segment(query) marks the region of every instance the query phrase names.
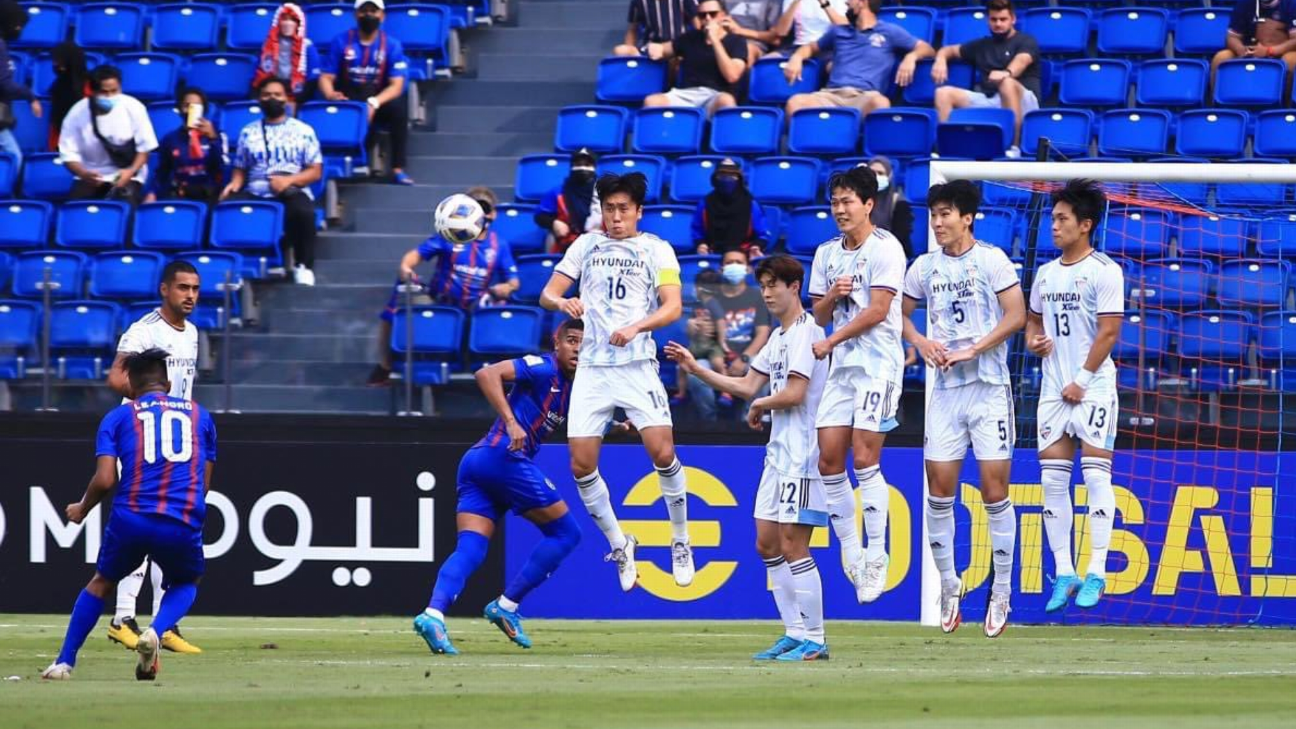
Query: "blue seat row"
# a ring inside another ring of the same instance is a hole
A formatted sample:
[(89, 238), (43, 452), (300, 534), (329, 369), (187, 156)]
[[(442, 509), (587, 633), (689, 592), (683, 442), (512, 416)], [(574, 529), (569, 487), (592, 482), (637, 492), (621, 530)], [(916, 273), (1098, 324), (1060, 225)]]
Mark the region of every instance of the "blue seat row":
[[(1208, 310), (1177, 314), (1172, 311), (1127, 312), (1119, 341), (1113, 351), (1122, 387), (1153, 387), (1162, 378), (1173, 377), (1207, 391), (1231, 389), (1251, 376), (1247, 353), (1254, 345), (1260, 382), (1288, 392), (1296, 388), (1296, 313), (1289, 310), (1272, 311), (1259, 315), (1248, 311), (1226, 310)], [(1137, 369), (1141, 358), (1143, 369)]]
[(437, 385), (446, 383), (451, 369), (457, 369), (463, 360), (466, 331), (468, 358), (475, 363), (488, 360), (531, 353), (541, 347), (544, 335), (554, 324), (551, 314), (538, 307), (511, 305), (507, 306), (482, 308), (468, 314), (458, 308), (441, 306), (415, 306), (410, 310), (407, 323), (407, 313), (403, 308), (395, 313), (389, 345), (395, 355), (394, 374), (403, 375), (405, 358), (411, 357), (414, 385)]
[(1161, 109), (1129, 108), (1109, 110), (1098, 114), (1086, 109), (1050, 108), (1029, 112), (1023, 120), (1022, 149), (1027, 156), (1034, 155), (1040, 138), (1047, 138), (1054, 148), (1071, 157), (1089, 157), (1092, 139), (1097, 138), (1097, 155), (1141, 159), (1161, 156), (1171, 152), (1194, 158), (1232, 159), (1241, 157), (1251, 140), (1253, 154), (1260, 159), (1256, 162), (1285, 160), (1296, 156), (1296, 110), (1276, 109), (1253, 114), (1233, 109), (1196, 109), (1174, 113)]

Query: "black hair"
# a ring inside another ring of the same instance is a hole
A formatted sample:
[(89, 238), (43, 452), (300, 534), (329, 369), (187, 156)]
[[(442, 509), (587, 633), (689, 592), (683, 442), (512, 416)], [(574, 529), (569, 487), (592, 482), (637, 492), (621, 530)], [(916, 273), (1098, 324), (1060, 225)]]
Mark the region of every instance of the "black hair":
[(166, 265), (163, 270), (161, 280), (165, 284), (172, 284), (179, 273), (187, 273), (199, 275), (199, 273), (195, 266), (188, 262), (183, 260), (173, 260)]
[(739, 247), (726, 250), (721, 254), (721, 258), (722, 258), (730, 253), (736, 253), (741, 254), (747, 263), (751, 263), (751, 255), (748, 249)]
[(1091, 179), (1075, 178), (1068, 181), (1063, 187), (1053, 191), (1051, 195), (1052, 201), (1055, 205), (1060, 202), (1064, 202), (1070, 205), (1077, 221), (1090, 220), (1095, 229), (1103, 214), (1107, 199), (1105, 194), (1099, 183)]
[(268, 76), (255, 85), (255, 89), (258, 95), (259, 96), (268, 85), (276, 83), (280, 84), (283, 88), (286, 94), (289, 92), (290, 88), (289, 82), (282, 78), (277, 76)]
[(0, 3), (0, 36), (10, 43), (18, 39), (30, 19), (26, 9), (13, 0), (5, 0)]
[(787, 255), (776, 255), (763, 257), (757, 265), (755, 273), (756, 279), (760, 283), (765, 276), (772, 276), (775, 281), (781, 281), (790, 287), (794, 282), (798, 287), (798, 291), (802, 290), (804, 278), (804, 268), (800, 261)]
[(986, 8), (988, 12), (1002, 11), (1005, 10), (1015, 15), (1015, 9), (1011, 1), (1012, 0), (990, 0), (987, 3)]
[(878, 190), (877, 177), (874, 171), (866, 165), (834, 173), (830, 176), (828, 183), (829, 196), (835, 189), (844, 189), (854, 191), (862, 203), (868, 201), (876, 197)]
[(185, 96), (192, 95), (199, 96), (201, 103), (205, 113), (209, 105), (208, 97), (202, 89), (195, 87), (187, 87), (180, 93), (177, 99), (182, 102)]
[(584, 331), (584, 327), (583, 320), (579, 318), (572, 318), (564, 321), (559, 325), (555, 333), (560, 338), (565, 335), (567, 331)]
[(621, 175), (607, 173), (600, 177), (596, 183), (596, 191), (601, 203), (605, 203), (614, 194), (623, 193), (628, 195), (637, 207), (642, 207), (646, 199), (647, 187), (647, 180), (644, 174), (639, 172), (633, 172)]
[(169, 356), (166, 350), (158, 348), (152, 348), (142, 352), (128, 355), (124, 362), (124, 367), (127, 372), (132, 391), (138, 393), (148, 386), (167, 382), (167, 361)]
[(975, 184), (970, 181), (959, 179), (947, 183), (935, 185), (928, 189), (927, 200), (927, 208), (933, 208), (939, 204), (949, 204), (957, 210), (960, 216), (975, 215), (978, 209), (981, 199), (981, 193)]
[(102, 83), (107, 80), (114, 79), (121, 81), (122, 75), (119, 68), (110, 64), (105, 64), (96, 67), (90, 74), (91, 88), (95, 91), (99, 91)]

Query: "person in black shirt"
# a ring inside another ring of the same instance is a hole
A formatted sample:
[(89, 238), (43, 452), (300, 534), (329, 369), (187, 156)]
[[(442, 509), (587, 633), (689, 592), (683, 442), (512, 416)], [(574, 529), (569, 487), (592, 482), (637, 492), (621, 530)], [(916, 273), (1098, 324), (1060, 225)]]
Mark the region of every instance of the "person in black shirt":
[(681, 59), (682, 80), (679, 86), (667, 92), (649, 95), (644, 101), (644, 107), (685, 106), (704, 108), (709, 116), (718, 109), (737, 106), (733, 91), (746, 70), (747, 46), (744, 39), (725, 30), (723, 20), (728, 17), (721, 0), (704, 0), (699, 4), (695, 22), (697, 28), (684, 34), (674, 41), (659, 44), (650, 42), (647, 49), (649, 57), (655, 60), (677, 57)]
[[(934, 103), (940, 122), (947, 121), (953, 109), (969, 107), (1000, 107), (1010, 109), (1015, 113), (1014, 143), (1004, 152), (1007, 157), (1019, 157), (1020, 129), (1025, 114), (1038, 108), (1041, 94), (1039, 62), (1040, 54), (1038, 43), (1033, 36), (1014, 30), (1015, 12), (1010, 0), (991, 0), (987, 5), (987, 20), (991, 35), (964, 44), (945, 46), (938, 51), (931, 70), (932, 79), (937, 86)], [(976, 66), (982, 80), (974, 92), (953, 86), (942, 86), (948, 80), (948, 60), (964, 59)]]
[[(1238, 58), (1279, 58), (1286, 64), (1289, 74), (1296, 73), (1296, 0), (1237, 0), (1231, 12), (1224, 48), (1213, 56), (1211, 67), (1211, 89), (1215, 88), (1215, 78), (1219, 65), (1226, 61)], [(1283, 83), (1283, 105), (1289, 104), (1292, 83)], [(1213, 98), (1208, 92), (1207, 98)]]
[(697, 7), (697, 0), (630, 0), (628, 15), (628, 25), (623, 42), (615, 47), (613, 53), (618, 56), (636, 56), (647, 55), (647, 44), (671, 42), (690, 30)]

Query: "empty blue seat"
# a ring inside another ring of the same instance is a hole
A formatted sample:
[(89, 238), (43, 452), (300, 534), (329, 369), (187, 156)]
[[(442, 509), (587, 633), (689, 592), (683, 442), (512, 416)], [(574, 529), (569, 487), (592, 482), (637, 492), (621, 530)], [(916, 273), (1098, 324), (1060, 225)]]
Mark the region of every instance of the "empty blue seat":
[(1179, 118), (1176, 139), (1176, 149), (1178, 154), (1212, 158), (1231, 158), (1241, 156), (1246, 143), (1248, 116), (1244, 111), (1221, 109), (1201, 109), (1184, 112)]
[(1286, 66), (1282, 60), (1250, 58), (1225, 61), (1219, 65), (1214, 90), (1214, 102), (1220, 106), (1245, 107), (1276, 106), (1281, 101), (1286, 73)]
[(1039, 44), (1041, 52), (1047, 55), (1056, 54), (1076, 54), (1085, 52), (1088, 44), (1091, 15), (1088, 10), (1077, 8), (1055, 7), (1057, 8), (1034, 8), (1025, 10), (1021, 15), (1020, 26), (1021, 30), (1034, 36)]
[(159, 253), (147, 251), (117, 251), (97, 254), (94, 258), (89, 281), (89, 293), (91, 297), (124, 300), (139, 300), (157, 296), (161, 272), (167, 260)]
[[(1007, 208), (998, 208), (982, 206), (974, 216), (973, 227), (973, 235), (978, 240), (995, 246), (1012, 256), (1014, 236), (1018, 227), (1018, 220), (1014, 210)], [(927, 221), (915, 221), (915, 225), (921, 225)]]
[(1260, 255), (1286, 258), (1291, 257), (1296, 257), (1296, 212), (1273, 212), (1265, 215), (1259, 222), (1257, 226), (1257, 250)]
[(822, 243), (840, 234), (830, 209), (826, 206), (804, 206), (792, 209), (786, 240), (786, 250), (791, 255), (812, 255)]
[(942, 41), (942, 45), (946, 46), (962, 44), (986, 36), (988, 32), (986, 11), (984, 7), (962, 7), (952, 9), (946, 14), (945, 25)]
[(139, 248), (159, 250), (190, 250), (201, 246), (207, 215), (207, 206), (202, 203), (193, 201), (166, 201), (142, 204), (136, 211), (132, 237), (133, 245)]
[(50, 312), (49, 341), (50, 353), (60, 379), (80, 379), (97, 380), (102, 378), (107, 365), (111, 362), (116, 343), (121, 310), (115, 303), (98, 301), (69, 301), (56, 304)]
[[(912, 204), (925, 205), (930, 184), (930, 174), (929, 167), (931, 159), (918, 159), (912, 161), (906, 166), (904, 176), (904, 191), (905, 199)], [(915, 211), (915, 220), (918, 220), (917, 211)]]
[(224, 104), (221, 111), (223, 129), (231, 141), (231, 145), (235, 144), (240, 133), (249, 123), (258, 122), (264, 117), (258, 101), (237, 101)]
[(283, 228), (283, 218), (282, 205), (276, 201), (231, 201), (217, 204), (211, 211), (210, 245), (213, 249), (237, 252), (243, 256), (244, 267), (242, 275), (248, 278), (265, 278), (270, 267), (282, 265), (283, 259), (280, 244)]
[(1291, 264), (1287, 261), (1253, 259), (1226, 261), (1221, 265), (1218, 283), (1217, 298), (1223, 306), (1263, 307), (1278, 307), (1287, 305), (1288, 282)]
[(859, 147), (861, 116), (858, 110), (851, 108), (810, 108), (800, 110), (792, 115), (789, 126), (787, 144), (789, 153), (800, 155), (829, 155), (838, 156), (855, 154)]
[[(1287, 202), (1289, 186), (1279, 183), (1256, 182), (1252, 183), (1222, 183), (1216, 184), (1216, 202), (1222, 206), (1245, 206), (1265, 208), (1276, 208), (1284, 206)], [(1286, 160), (1253, 158), (1233, 160), (1233, 162), (1255, 164), (1288, 164)]]
[(1204, 311), (1185, 314), (1181, 319), (1178, 341), (1186, 375), (1202, 390), (1209, 391), (1232, 388), (1243, 378), (1245, 369), (1245, 352), (1249, 346), (1253, 321), (1248, 313), (1237, 311)]
[[(1140, 186), (1152, 185), (1152, 189), (1157, 190), (1154, 195), (1164, 193), (1180, 200), (1186, 201), (1199, 205), (1206, 205), (1210, 186), (1206, 180), (1197, 181), (1146, 183)], [(1146, 160), (1153, 163), (1186, 164), (1203, 164), (1208, 163), (1209, 159), (1192, 157), (1172, 156), (1170, 157), (1156, 157)]]
[[(909, 105), (922, 106), (931, 105), (934, 100), (936, 86), (931, 77), (932, 59), (924, 59), (917, 63), (913, 80), (902, 91), (902, 100)], [(968, 89), (972, 87), (974, 79), (974, 69), (970, 64), (960, 61), (950, 61), (948, 65), (948, 77), (945, 85)]]
[(1124, 106), (1127, 102), (1131, 66), (1128, 61), (1108, 59), (1088, 58), (1069, 61), (1063, 65), (1060, 82), (1059, 99), (1063, 105), (1084, 106)]
[(1098, 139), (1098, 151), (1100, 155), (1130, 157), (1145, 157), (1165, 154), (1167, 149), (1171, 122), (1171, 113), (1158, 109), (1122, 109), (1109, 111), (1103, 114)]
[(898, 107), (876, 110), (863, 118), (864, 152), (866, 156), (881, 155), (904, 158), (930, 155), (936, 136), (936, 117), (934, 110)]
[(934, 42), (937, 17), (937, 10), (921, 7), (905, 6), (907, 7), (883, 7), (877, 15), (878, 19), (902, 27), (916, 38), (928, 43)]
[(43, 294), (41, 286), (46, 268), (50, 270), (50, 280), (59, 286), (51, 291), (51, 299), (69, 299), (80, 298), (86, 259), (84, 254), (72, 251), (31, 251), (16, 254), (12, 288), (13, 295), (22, 298), (42, 298)]
[(226, 8), (227, 35), (226, 44), (230, 50), (259, 52), (269, 32), (274, 15), (279, 6), (274, 4), (243, 3), (241, 2)]
[(80, 47), (114, 50), (132, 50), (140, 47), (145, 23), (143, 7), (132, 3), (105, 3), (82, 4), (76, 11), (74, 40)]
[(693, 302), (697, 301), (696, 292), (696, 279), (699, 273), (705, 270), (720, 270), (722, 257), (718, 255), (685, 255), (678, 258), (681, 269), (680, 275), (682, 287), (682, 298), (687, 302)]
[(54, 243), (61, 247), (77, 249), (118, 249), (124, 247), (126, 240), (126, 229), (131, 213), (130, 204), (120, 201), (90, 200), (65, 202), (58, 210)]
[(0, 380), (25, 378), (25, 366), (38, 356), (39, 334), (41, 320), (41, 311), (38, 305), (28, 302), (5, 300), (0, 302)]
[(559, 113), (555, 131), (554, 146), (557, 151), (570, 153), (585, 147), (596, 153), (613, 153), (622, 151), (624, 144), (627, 112), (620, 107), (587, 105), (565, 107)]
[(42, 248), (46, 246), (49, 240), (49, 230), (54, 217), (54, 207), (46, 202), (30, 200), (0, 200), (0, 249), (19, 249)]
[(202, 51), (216, 48), (218, 32), (220, 28), (222, 10), (218, 6), (198, 3), (176, 3), (158, 6), (153, 10), (152, 35), (152, 47), (157, 50), (170, 51)]
[(1010, 109), (986, 107), (955, 109), (946, 122), (937, 125), (937, 146), (943, 155), (954, 155), (976, 159), (987, 160), (1002, 156), (1012, 143), (1016, 116)]
[(335, 37), (356, 27), (354, 17), (354, 8), (352, 3), (336, 3), (331, 4), (306, 5), (304, 9), (306, 16), (306, 29), (307, 35), (322, 53), (326, 52)]
[(1192, 8), (1180, 10), (1176, 18), (1174, 32), (1174, 50), (1176, 55), (1211, 55), (1225, 47), (1226, 36), (1229, 23), (1229, 10), (1222, 8), (1212, 7), (1210, 8)]
[(716, 111), (712, 118), (710, 142), (710, 149), (717, 154), (737, 155), (772, 154), (777, 153), (783, 125), (783, 112), (778, 109), (759, 107), (733, 107)]
[(568, 155), (545, 154), (541, 155), (528, 155), (519, 159), (515, 179), (515, 197), (520, 200), (537, 201), (550, 191), (561, 185), (569, 173), (570, 161)]
[[(1119, 387), (1129, 389), (1141, 388), (1156, 389), (1158, 377), (1165, 374), (1164, 364), (1170, 353), (1171, 336), (1179, 329), (1176, 317), (1168, 311), (1146, 310), (1142, 312), (1126, 312), (1119, 338), (1111, 355), (1116, 361)], [(1143, 370), (1139, 370), (1141, 353)]]
[(1136, 102), (1141, 106), (1198, 107), (1203, 103), (1209, 75), (1209, 67), (1205, 60), (1185, 58), (1147, 60), (1141, 63), (1137, 73)]
[(18, 142), (19, 147), (25, 155), (29, 155), (47, 150), (49, 143), (49, 112), (37, 117), (31, 112), (31, 103), (26, 100), (13, 99), (9, 101), (16, 125), (10, 131)]
[(1034, 158), (1040, 138), (1047, 138), (1054, 149), (1070, 157), (1087, 156), (1093, 133), (1093, 112), (1081, 109), (1050, 108), (1033, 110), (1024, 116), (1021, 134), (1021, 151), (1027, 158)]
[(752, 163), (750, 190), (754, 198), (762, 203), (800, 205), (812, 203), (816, 199), (819, 171), (819, 162), (813, 158), (793, 157), (762, 157)]
[(180, 62), (178, 57), (162, 53), (127, 53), (118, 55), (113, 62), (122, 71), (122, 88), (124, 92), (146, 102), (175, 98)]
[(394, 37), (400, 39), (407, 54), (430, 59), (437, 65), (445, 67), (449, 65), (447, 46), (452, 19), (450, 9), (444, 5), (416, 3), (388, 5), (385, 12), (384, 29)]
[(677, 253), (691, 253), (695, 251), (691, 228), (694, 215), (694, 208), (682, 205), (650, 205), (644, 207), (639, 229), (653, 234), (671, 244)]
[[(1262, 363), (1272, 366), (1282, 366), (1289, 371), (1296, 362), (1296, 311), (1286, 310), (1269, 312), (1262, 315), (1259, 321), (1257, 341), (1257, 352)], [(4, 304), (12, 304), (17, 302), (0, 302), (0, 313)], [(3, 334), (0, 334), (0, 346), (3, 346)], [(4, 324), (0, 320), (0, 332)]]
[(555, 266), (563, 258), (557, 255), (527, 255), (516, 258), (520, 288), (512, 295), (515, 301), (531, 304), (538, 302), (541, 294), (551, 277)]
[(506, 241), (515, 255), (542, 252), (545, 244), (546, 232), (534, 222), (535, 205), (528, 204), (506, 203), (498, 206), (496, 218), (490, 229)]
[(70, 16), (69, 6), (62, 3), (24, 2), (22, 6), (28, 14), (28, 21), (18, 39), (11, 45), (15, 48), (50, 49), (62, 43), (66, 39)]
[(68, 171), (57, 153), (40, 153), (26, 156), (23, 163), (22, 180), (23, 196), (43, 200), (60, 200), (67, 197), (71, 190), (74, 178)]
[(655, 61), (642, 57), (612, 57), (601, 60), (598, 67), (595, 94), (597, 99), (602, 102), (620, 102), (641, 103), (646, 96), (663, 91), (666, 87), (667, 65), (664, 61)]
[(811, 59), (803, 62), (801, 79), (790, 84), (784, 75), (784, 68), (787, 58), (774, 57), (759, 59), (749, 73), (748, 101), (754, 104), (770, 104), (782, 106), (792, 95), (800, 93), (811, 93), (819, 89), (820, 66), (817, 60)]
[(469, 350), (472, 355), (480, 357), (495, 357), (533, 353), (541, 343), (545, 311), (539, 308), (523, 306), (484, 307), (474, 312), (470, 323), (469, 336)]
[[(45, 97), (50, 96), (52, 84), (57, 76), (53, 65), (52, 56), (47, 53), (36, 58), (32, 63), (31, 80), (31, 87), (36, 96)], [(86, 52), (87, 69), (92, 70), (107, 61), (102, 53)]]
[(650, 154), (692, 154), (698, 152), (706, 119), (702, 109), (691, 107), (655, 107), (640, 109), (634, 113), (632, 148), (634, 152)]
[(186, 85), (203, 89), (210, 101), (221, 103), (245, 99), (251, 94), (251, 83), (255, 75), (257, 60), (255, 56), (235, 53), (207, 53), (195, 55), (191, 58), (185, 76)]
[(1180, 256), (1208, 256), (1234, 258), (1245, 255), (1247, 242), (1251, 235), (1251, 222), (1239, 216), (1201, 215), (1184, 215), (1180, 217), (1180, 230), (1178, 236), (1178, 247)]
[(364, 102), (350, 101), (320, 101), (303, 104), (297, 117), (314, 129), (325, 154), (344, 155), (363, 165), (368, 158), (365, 142), (368, 131), (368, 107)]
[[(716, 155), (692, 155), (678, 158), (672, 166), (671, 197), (677, 202), (695, 202), (703, 198), (713, 190), (711, 179), (716, 167), (724, 158)], [(748, 171), (745, 164), (743, 170)]]
[(1118, 55), (1163, 55), (1169, 28), (1169, 12), (1159, 8), (1114, 8), (1103, 11), (1097, 18), (1097, 48), (1100, 53)]
[(223, 300), (227, 283), (237, 286), (242, 282), (243, 259), (238, 253), (230, 251), (193, 251), (179, 254), (174, 259), (190, 263), (197, 269), (200, 280), (199, 299), (211, 301)]
[(7, 153), (0, 152), (0, 197), (7, 199), (13, 196), (16, 185), (18, 166), (16, 159), (11, 155)]
[(597, 166), (598, 174), (614, 173), (621, 175), (637, 172), (644, 174), (647, 179), (646, 202), (656, 202), (660, 197), (667, 166), (664, 158), (651, 155), (624, 154), (626, 155), (607, 155), (599, 159)]
[(1163, 257), (1168, 249), (1172, 217), (1170, 213), (1150, 208), (1117, 208), (1109, 211), (1103, 228), (1104, 252), (1113, 255), (1126, 256), (1138, 259)]
[[(1147, 306), (1170, 308), (1201, 308), (1209, 297), (1214, 271), (1214, 265), (1208, 260), (1181, 258), (1149, 259), (1141, 266), (1142, 290), (1141, 297)], [(1138, 286), (1138, 280), (1127, 281), (1131, 288)]]
[(0, 291), (4, 291), (8, 289), (9, 282), (13, 274), (14, 260), (10, 254), (0, 251)]
[(1296, 110), (1276, 109), (1262, 112), (1256, 118), (1253, 152), (1258, 156), (1287, 158), (1296, 157)]

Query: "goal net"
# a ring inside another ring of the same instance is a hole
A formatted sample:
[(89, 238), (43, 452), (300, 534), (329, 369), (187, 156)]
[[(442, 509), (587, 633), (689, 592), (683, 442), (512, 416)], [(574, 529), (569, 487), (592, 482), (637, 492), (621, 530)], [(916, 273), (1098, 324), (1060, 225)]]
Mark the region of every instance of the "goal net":
[[(1036, 403), (1041, 385), (1040, 360), (1025, 350), (1023, 334), (1013, 340), (1011, 354), (1018, 434), (1010, 494), (1020, 516), (1012, 620), (1140, 624), (1296, 624), (1296, 452), (1296, 412), (1296, 326), (1290, 266), (1296, 255), (1296, 168), (1279, 164), (1095, 163), (931, 161), (931, 183), (967, 178), (980, 182), (984, 199), (974, 224), (975, 238), (1001, 247), (1018, 263), (1027, 300), (1035, 271), (1060, 254), (1052, 242), (1049, 191), (1075, 176), (1100, 180), (1108, 196), (1108, 208), (1093, 237), (1094, 245), (1122, 265), (1127, 285), (1122, 333), (1113, 353), (1119, 372), (1119, 430), (1112, 470), (1118, 511), (1110, 547), (1106, 596), (1094, 610), (1044, 614), (1054, 571), (1042, 524), (1042, 493), (1036, 449)], [(964, 602), (967, 620), (981, 618), (992, 577), (989, 529), (979, 496), (976, 465), (968, 458), (959, 492), (957, 562), (970, 595)], [(1074, 551), (1081, 577), (1088, 560), (1085, 487), (1078, 462), (1073, 469)], [(924, 622), (934, 621), (934, 568), (928, 553), (924, 575)], [(914, 219), (926, 222), (926, 210), (918, 210)], [(924, 238), (916, 225), (917, 252)]]

